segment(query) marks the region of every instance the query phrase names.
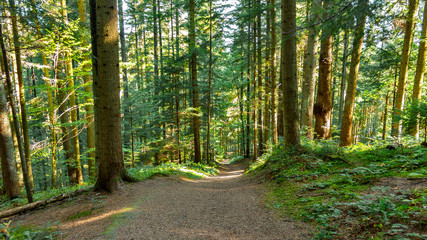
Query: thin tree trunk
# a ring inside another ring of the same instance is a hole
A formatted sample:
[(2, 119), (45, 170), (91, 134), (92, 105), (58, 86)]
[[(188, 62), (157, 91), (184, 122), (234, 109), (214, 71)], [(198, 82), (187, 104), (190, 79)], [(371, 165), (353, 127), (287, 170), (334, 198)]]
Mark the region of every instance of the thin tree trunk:
[(347, 62), (349, 34), (348, 35), (349, 30), (347, 27), (345, 30), (344, 37), (343, 56), (342, 64), (341, 79), (340, 89), (339, 116), (339, 120), (338, 125), (341, 130), (342, 120), (342, 116), (343, 112), (345, 95), (346, 87), (347, 64)]
[(388, 90), (387, 92), (385, 102), (383, 121), (383, 127), (382, 136), (382, 140), (385, 140), (387, 128), (387, 124), (388, 110), (389, 94)]
[[(196, 46), (195, 23), (195, 0), (190, 0), (190, 7), (189, 11), (190, 19), (190, 29), (189, 34), (190, 42), (189, 47), (191, 58), (191, 76), (193, 99), (193, 108), (197, 111), (199, 105), (199, 101), (197, 81), (197, 57)], [(197, 114), (199, 113), (194, 112), (193, 121), (194, 145), (194, 163), (201, 163), (200, 137), (200, 120)]]
[(33, 202), (32, 189), (29, 175), (28, 173), (26, 157), (24, 152), (24, 148), (23, 143), (20, 132), (20, 128), (17, 113), (15, 106), (15, 103), (13, 91), (13, 87), (8, 69), (9, 69), (8, 64), (7, 54), (3, 39), (2, 27), (2, 23), (0, 21), (0, 45), (2, 53), (3, 61), (3, 69), (5, 69), (6, 81), (8, 92), (8, 96), (7, 96), (10, 106), (12, 110), (12, 116), (14, 127), (16, 137), (18, 141), (18, 147), (24, 179), (24, 183), (28, 201), (29, 203)]
[(396, 105), (394, 109), (392, 121), (392, 136), (395, 137), (400, 138), (401, 132), (401, 122), (400, 117), (402, 113), (404, 106), (404, 99), (406, 87), (406, 83), (408, 76), (408, 69), (411, 46), (413, 38), (413, 33), (415, 22), (415, 16), (417, 11), (418, 5), (418, 0), (409, 0), (408, 13), (406, 23), (404, 41), (400, 66), (400, 70), (397, 91), (396, 101), (395, 103)]
[[(310, 139), (313, 139), (313, 111), (315, 92), (316, 68), (316, 61), (318, 53), (318, 49), (319, 27), (313, 26), (309, 28), (307, 44), (307, 49), (304, 63), (303, 72), (302, 96), (301, 101), (301, 108), (302, 113), (301, 115), (302, 119), (301, 120), (302, 130), (305, 131), (305, 135)], [(310, 23), (317, 23), (320, 19), (320, 15), (318, 14), (318, 10), (321, 6), (321, 0), (314, 0), (310, 8)]]
[[(124, 122), (123, 127), (124, 127), (123, 132), (123, 144), (125, 147), (129, 147), (130, 139), (130, 132), (131, 130), (129, 125), (130, 123), (129, 117), (130, 113), (129, 96), (129, 88), (127, 72), (127, 68), (124, 66), (122, 76), (124, 89), (123, 100), (124, 117), (123, 118)], [(127, 61), (127, 52), (125, 34), (124, 25), (123, 2), (123, 0), (118, 0), (119, 27), (120, 44), (121, 56), (121, 61), (125, 64)]]
[(211, 95), (212, 75), (212, 1), (214, 0), (210, 0), (209, 3), (209, 62), (208, 83), (208, 107), (207, 105), (208, 110), (207, 133), (206, 158), (207, 164), (209, 164), (210, 160), (210, 135), (211, 115)]
[(272, 5), (270, 9), (271, 13), (271, 49), (271, 66), (270, 71), (271, 71), (270, 75), (271, 79), (271, 115), (271, 124), (273, 144), (276, 144), (278, 140), (276, 114), (277, 116), (276, 85), (276, 80), (277, 76), (276, 69), (276, 0), (270, 0)]
[(296, 0), (282, 0), (282, 16), (281, 20), (282, 34), (282, 40), (280, 74), (281, 87), (283, 94), (282, 101), (284, 116), (284, 142), (286, 147), (294, 147), (300, 144), (299, 126), (298, 93), (297, 64), (296, 59), (297, 55), (296, 28)]
[(359, 69), (360, 59), (363, 42), (365, 26), (367, 11), (366, 9), (369, 3), (369, 0), (359, 0), (358, 2), (359, 14), (356, 27), (353, 46), (348, 84), (345, 100), (344, 112), (343, 112), (341, 133), (340, 138), (340, 146), (348, 146), (352, 144), (352, 127), (354, 107), (356, 91), (358, 73)]
[[(85, 102), (87, 103), (85, 107), (86, 112), (87, 132), (88, 166), (89, 174), (89, 178), (94, 179), (96, 175), (95, 162), (95, 134), (93, 112), (93, 98), (89, 97), (92, 91), (92, 87), (90, 83), (92, 79), (89, 72), (83, 75), (83, 81), (85, 85), (84, 90), (86, 94), (85, 97)], [(86, 17), (87, 17), (86, 6), (86, 2), (83, 0), (79, 0), (78, 4), (79, 16), (79, 20), (81, 25), (86, 26), (87, 22)], [(90, 59), (89, 52), (85, 50), (83, 53), (83, 61), (88, 63)], [(82, 41), (82, 46), (86, 46), (88, 44), (88, 40), (84, 37), (81, 41)], [(82, 67), (87, 71), (89, 71), (90, 65), (91, 64), (87, 63)]]
[[(264, 128), (263, 135), (263, 141), (264, 143), (263, 145), (264, 153), (267, 149), (267, 144), (269, 140), (270, 134), (270, 101), (271, 89), (270, 85), (271, 85), (270, 75), (271, 71), (270, 72), (271, 64), (271, 39), (270, 35), (271, 31), (271, 13), (268, 9), (266, 12), (267, 16), (267, 24), (266, 33), (267, 37), (266, 41), (265, 66), (264, 91), (264, 101), (263, 130)], [(267, 0), (267, 5), (270, 6), (270, 0)]]
[(419, 46), (417, 63), (412, 96), (412, 105), (413, 105), (408, 126), (409, 126), (409, 134), (416, 137), (418, 140), (419, 136), (419, 112), (418, 108), (421, 97), (422, 88), (423, 84), (423, 79), (425, 67), (426, 57), (427, 26), (427, 2), (426, 0), (424, 7), (422, 28)]
[(258, 89), (256, 80), (257, 70), (256, 65), (257, 67), (257, 57), (256, 59), (257, 53), (257, 18), (255, 15), (253, 22), (254, 22), (253, 29), (253, 65), (252, 63), (253, 71), (252, 81), (253, 83), (253, 135), (253, 159), (255, 160), (257, 159), (259, 155), (258, 142), (258, 126), (257, 109), (258, 105), (257, 101)]
[(22, 131), (23, 136), (24, 140), (24, 149), (26, 157), (26, 162), (28, 173), (28, 178), (31, 188), (34, 188), (34, 183), (32, 171), (31, 159), (29, 138), (28, 131), (28, 127), (25, 95), (24, 87), (22, 70), (21, 51), (21, 45), (19, 41), (19, 36), (18, 32), (17, 19), (18, 15), (17, 14), (14, 0), (9, 0), (10, 11), (12, 16), (12, 25), (13, 39), (15, 51), (16, 65), (18, 78), (19, 90), (19, 102), (21, 111)]
[[(78, 135), (79, 135), (77, 123), (78, 118), (77, 113), (78, 106), (76, 103), (76, 98), (74, 86), (74, 82), (73, 69), (71, 56), (70, 49), (66, 54), (66, 74), (68, 85), (70, 89), (68, 93), (71, 112), (70, 110), (71, 123), (76, 125), (72, 127), (70, 132), (71, 136), (71, 141), (72, 147), (71, 158), (68, 164), (68, 173), (70, 180), (70, 184), (76, 184), (83, 185), (83, 178), (80, 161), (80, 149)], [(64, 23), (68, 26), (68, 15), (67, 11), (66, 0), (62, 0), (62, 15), (64, 19)], [(66, 104), (62, 105), (66, 107)], [(66, 109), (63, 110), (67, 111)]]
[[(262, 32), (261, 25), (261, 11), (258, 11), (257, 24), (257, 72), (258, 86), (257, 84), (258, 89), (257, 93), (258, 93), (257, 105), (258, 113), (257, 115), (258, 119), (257, 121), (258, 125), (258, 149), (259, 155), (262, 155), (264, 151), (263, 127), (262, 114), (263, 116), (262, 110), (263, 94), (262, 71), (262, 57), (261, 30)], [(261, 9), (261, 1), (257, 0), (257, 7)]]

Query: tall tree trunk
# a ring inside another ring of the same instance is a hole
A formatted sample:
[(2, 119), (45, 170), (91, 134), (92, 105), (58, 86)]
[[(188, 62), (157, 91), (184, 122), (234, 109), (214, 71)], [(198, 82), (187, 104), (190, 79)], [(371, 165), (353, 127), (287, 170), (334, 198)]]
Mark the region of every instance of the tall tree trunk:
[[(86, 94), (85, 97), (85, 102), (87, 103), (85, 107), (86, 112), (87, 132), (88, 164), (89, 178), (94, 179), (96, 175), (95, 162), (95, 135), (93, 111), (93, 99), (89, 96), (92, 91), (91, 78), (89, 72), (87, 73), (83, 75), (83, 80), (85, 85), (84, 90)], [(81, 25), (86, 26), (87, 23), (86, 18), (87, 14), (86, 9), (86, 4), (85, 0), (78, 0), (79, 20)], [(85, 50), (83, 53), (83, 62), (89, 62), (90, 59), (89, 52)], [(82, 41), (82, 46), (87, 46), (88, 42), (87, 38), (83, 37), (81, 41)], [(88, 71), (90, 67), (90, 63), (86, 63), (83, 67), (85, 71)], [(87, 27), (83, 28), (86, 29)]]
[[(21, 195), (19, 185), (18, 175), (16, 169), (16, 164), (14, 156), (14, 145), (12, 137), (11, 129), (8, 117), (8, 110), (6, 96), (6, 92), (3, 80), (1, 80), (0, 83), (0, 155), (1, 163), (2, 179), (4, 191), (10, 200), (18, 197)], [(0, 67), (2, 74), (9, 70), (4, 67), (2, 53), (0, 55), (2, 58), (0, 61)]]
[(259, 155), (258, 142), (258, 126), (257, 109), (258, 105), (257, 101), (258, 89), (256, 80), (257, 70), (257, 38), (257, 18), (255, 15), (254, 19), (253, 32), (253, 62), (252, 67), (253, 67), (252, 71), (253, 71), (252, 75), (253, 89), (253, 139), (253, 159), (255, 160), (257, 159)]
[(280, 76), (281, 86), (283, 94), (282, 101), (284, 116), (284, 141), (286, 148), (300, 145), (299, 126), (298, 94), (297, 64), (296, 60), (297, 54), (296, 44), (297, 46), (296, 37), (296, 0), (282, 0), (282, 16), (281, 20), (282, 34), (281, 63), (280, 68)]
[[(179, 102), (179, 96), (180, 90), (178, 86), (180, 77), (179, 78), (179, 73), (177, 73), (175, 78), (176, 78), (175, 88), (176, 90), (176, 95), (175, 99), (176, 111), (177, 136), (178, 156), (178, 161), (180, 165), (182, 162), (181, 150), (180, 135), (180, 126), (179, 111), (180, 107)], [(176, 34), (175, 42), (176, 48), (175, 46), (176, 52), (175, 61), (176, 61), (180, 58), (179, 53), (180, 48), (179, 45), (179, 14), (178, 7), (179, 6), (175, 5), (175, 22), (176, 28), (175, 26)]]
[(346, 86), (347, 64), (347, 62), (349, 34), (348, 35), (349, 29), (347, 28), (345, 29), (344, 38), (343, 55), (342, 66), (341, 77), (340, 90), (339, 109), (339, 120), (338, 125), (341, 130), (342, 122), (342, 117), (344, 105)]
[[(258, 11), (257, 24), (257, 66), (258, 92), (257, 90), (258, 96), (257, 103), (258, 115), (257, 113), (258, 121), (257, 119), (258, 127), (258, 149), (259, 155), (262, 155), (264, 151), (264, 147), (263, 134), (264, 128), (263, 130), (262, 111), (263, 94), (262, 71), (262, 57), (261, 30), (262, 32), (261, 25), (261, 10)], [(257, 0), (257, 6), (260, 10), (261, 8), (261, 1)]]
[[(129, 117), (130, 113), (129, 92), (127, 69), (125, 66), (123, 69), (123, 76), (122, 74), (124, 90), (123, 101), (124, 116), (123, 118), (124, 122), (123, 127), (124, 127), (123, 132), (123, 146), (129, 147), (130, 141), (130, 121)], [(123, 2), (123, 0), (118, 0), (119, 27), (120, 35), (119, 33), (120, 39), (121, 61), (125, 63), (127, 62), (127, 52), (125, 34), (124, 25)]]
[(198, 116), (197, 110), (199, 106), (199, 101), (197, 81), (197, 57), (196, 46), (195, 23), (195, 0), (190, 0), (190, 7), (189, 11), (190, 19), (190, 29), (189, 33), (190, 41), (189, 47), (191, 58), (191, 75), (192, 89), (193, 107), (195, 110), (193, 118), (193, 123), (194, 145), (194, 163), (201, 163), (200, 136), (200, 120)]
[(401, 132), (401, 122), (400, 118), (404, 107), (404, 99), (406, 87), (406, 83), (408, 75), (408, 69), (411, 46), (413, 38), (413, 33), (415, 22), (415, 16), (417, 11), (418, 5), (418, 0), (409, 0), (408, 11), (405, 30), (404, 41), (400, 66), (400, 70), (397, 91), (396, 101), (395, 103), (396, 105), (394, 109), (392, 121), (392, 136), (400, 138)]
[(208, 104), (207, 109), (208, 107), (208, 111), (207, 130), (207, 134), (206, 153), (206, 160), (209, 165), (210, 159), (210, 135), (211, 115), (211, 97), (212, 77), (212, 1), (214, 0), (210, 0), (209, 3), (209, 62), (208, 83)]
[(359, 15), (357, 21), (357, 22), (353, 44), (353, 47), (351, 60), (349, 77), (347, 91), (346, 93), (344, 110), (342, 118), (342, 125), (340, 139), (340, 146), (348, 146), (352, 144), (352, 127), (354, 107), (356, 91), (358, 73), (359, 69), (361, 52), (363, 43), (364, 34), (367, 12), (366, 8), (368, 7), (369, 1), (367, 0), (358, 0)]
[[(302, 112), (301, 117), (302, 117), (301, 121), (302, 129), (307, 133), (305, 134), (309, 139), (313, 139), (313, 111), (315, 92), (316, 68), (316, 62), (318, 49), (319, 27), (315, 26), (309, 28), (307, 44), (307, 48), (303, 69), (303, 82), (302, 87), (301, 110)], [(316, 23), (320, 20), (319, 9), (321, 6), (321, 0), (314, 0), (310, 8), (310, 24)]]
[(426, 56), (427, 50), (426, 52), (427, 30), (427, 0), (424, 6), (423, 18), (423, 22), (418, 52), (418, 56), (415, 76), (414, 83), (412, 98), (412, 103), (413, 107), (411, 112), (409, 124), (408, 123), (409, 129), (409, 134), (416, 137), (418, 140), (419, 136), (419, 113), (418, 109), (421, 96), (423, 81), (424, 72), (425, 68)]
[[(317, 97), (316, 102), (313, 108), (313, 112), (315, 116), (316, 120), (314, 132), (317, 139), (326, 139), (330, 138), (331, 134), (331, 125), (330, 118), (332, 106), (331, 97), (332, 64), (333, 60), (332, 46), (333, 44), (333, 37), (329, 29), (324, 28), (322, 31), (322, 37), (320, 53), (319, 66), (319, 75), (318, 82)], [(329, 8), (329, 4), (325, 0), (323, 7), (325, 11), (324, 18), (326, 18), (328, 14), (326, 12)]]
[(276, 0), (270, 0), (272, 6), (270, 7), (271, 15), (271, 44), (270, 42), (271, 50), (271, 66), (270, 71), (271, 71), (270, 75), (271, 79), (271, 115), (271, 124), (273, 144), (277, 143), (278, 139), (277, 135), (277, 125), (276, 116), (277, 112), (276, 89), (276, 80), (277, 76), (276, 69)]
[(28, 201), (29, 203), (33, 202), (32, 189), (30, 179), (28, 172), (27, 166), (26, 155), (25, 157), (23, 142), (21, 136), (20, 129), (15, 103), (13, 91), (13, 87), (8, 69), (9, 69), (8, 64), (7, 54), (5, 46), (3, 39), (2, 24), (0, 20), (0, 47), (2, 52), (3, 62), (3, 69), (5, 69), (6, 81), (8, 93), (7, 96), (10, 106), (12, 110), (12, 116), (16, 139), (17, 137), (19, 154), (20, 157), (24, 180), (24, 183)]
[(387, 124), (388, 110), (389, 94), (388, 90), (386, 95), (385, 102), (384, 112), (383, 121), (383, 127), (382, 136), (382, 140), (385, 140), (387, 128)]
[[(263, 127), (264, 131), (263, 132), (263, 140), (264, 144), (263, 147), (264, 151), (266, 151), (270, 135), (270, 112), (271, 80), (271, 70), (270, 72), (271, 64), (271, 36), (270, 38), (271, 32), (271, 12), (268, 8), (266, 13), (267, 17), (267, 23), (266, 34), (267, 38), (266, 41), (265, 66), (264, 89), (264, 94)], [(269, 7), (272, 1), (267, 0), (267, 6)]]
[[(48, 103), (49, 115), (48, 113), (49, 119), (48, 118), (49, 123), (50, 133), (51, 153), (52, 160), (51, 161), (51, 174), (52, 182), (56, 182), (57, 168), (57, 152), (56, 148), (57, 148), (56, 130), (55, 126), (57, 121), (56, 121), (54, 101), (54, 93), (53, 88), (55, 83), (52, 84), (49, 71), (47, 57), (42, 51), (42, 62), (44, 66), (43, 70), (44, 78), (45, 82), (46, 80), (47, 90)], [(41, 29), (39, 23), (37, 16), (38, 14), (35, 0), (32, 0), (32, 9), (36, 17), (35, 22), (36, 27), (38, 36), (42, 37)]]
[[(78, 118), (78, 106), (76, 103), (76, 98), (74, 86), (73, 66), (72, 65), (71, 53), (69, 49), (66, 54), (66, 74), (68, 85), (70, 89), (68, 93), (69, 97), (69, 101), (71, 109), (70, 114), (72, 124), (76, 124), (72, 128), (70, 133), (72, 148), (73, 149), (70, 161), (68, 164), (68, 173), (70, 180), (71, 184), (76, 184), (83, 185), (83, 178), (80, 161), (80, 149), (78, 135), (79, 135), (77, 122)], [(62, 0), (62, 14), (64, 19), (64, 23), (68, 26), (68, 15), (67, 11), (66, 0)], [(63, 105), (66, 106), (66, 104)]]
[(22, 128), (22, 132), (24, 140), (24, 149), (26, 157), (26, 162), (28, 173), (28, 178), (31, 188), (34, 188), (34, 183), (32, 171), (31, 159), (29, 138), (28, 131), (28, 127), (25, 95), (24, 87), (22, 70), (21, 51), (21, 45), (19, 39), (18, 29), (17, 22), (17, 18), (18, 16), (16, 12), (16, 8), (14, 0), (9, 0), (10, 11), (12, 16), (12, 25), (13, 39), (15, 51), (16, 66), (17, 70), (19, 89), (19, 101), (21, 112)]
[(118, 23), (117, 4), (116, 0), (96, 0), (95, 9), (90, 10), (95, 12), (96, 16), (96, 40), (97, 46), (94, 54), (97, 58), (97, 68), (96, 72), (97, 76), (94, 79), (95, 115), (96, 133), (96, 155), (99, 165), (99, 169), (97, 181), (95, 187), (96, 190), (104, 190), (110, 192), (118, 190), (122, 180), (130, 180), (124, 167), (122, 151), (121, 122), (120, 124), (120, 80), (118, 34)]
[[(247, 43), (247, 75), (246, 96), (246, 104), (247, 102), (246, 111), (246, 150), (245, 157), (249, 159), (250, 153), (250, 98), (251, 100), (250, 91), (250, 83), (251, 78), (250, 74), (251, 62), (251, 36), (251, 23), (252, 22), (248, 21)], [(251, 1), (249, 0), (249, 10), (251, 7), (250, 5)]]

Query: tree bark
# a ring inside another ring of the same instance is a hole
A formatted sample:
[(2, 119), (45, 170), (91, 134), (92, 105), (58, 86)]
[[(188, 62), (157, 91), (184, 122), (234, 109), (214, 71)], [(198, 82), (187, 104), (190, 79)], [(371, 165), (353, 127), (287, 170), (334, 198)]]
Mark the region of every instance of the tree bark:
[(344, 110), (342, 118), (342, 125), (340, 139), (340, 146), (348, 146), (352, 144), (352, 127), (354, 107), (356, 91), (358, 73), (359, 69), (361, 52), (363, 43), (364, 34), (367, 12), (366, 8), (368, 7), (369, 1), (367, 0), (359, 0), (358, 2), (359, 14), (353, 43), (353, 47), (351, 60), (349, 77), (347, 90), (346, 93)]
[[(21, 195), (19, 187), (19, 183), (18, 176), (16, 169), (16, 163), (14, 157), (14, 145), (9, 121), (8, 116), (8, 111), (6, 97), (6, 93), (3, 80), (0, 80), (0, 155), (1, 163), (2, 177), (4, 192), (11, 199), (17, 198)], [(2, 64), (0, 64), (1, 71), (4, 72), (9, 70), (5, 69)], [(3, 62), (1, 59), (1, 63)]]
[(422, 28), (419, 46), (417, 63), (416, 67), (416, 71), (412, 96), (412, 110), (411, 112), (408, 127), (409, 125), (409, 134), (416, 137), (418, 140), (419, 136), (419, 113), (418, 109), (421, 96), (423, 81), (424, 72), (425, 68), (426, 56), (427, 50), (426, 52), (427, 30), (427, 1), (425, 1), (423, 16)]
[(95, 121), (97, 134), (96, 149), (96, 155), (99, 165), (98, 178), (94, 189), (98, 190), (112, 192), (119, 189), (122, 180), (130, 180), (124, 167), (122, 148), (122, 144), (120, 114), (120, 78), (118, 36), (118, 23), (117, 4), (116, 0), (96, 0), (95, 10), (96, 18), (96, 47), (94, 55), (97, 56), (97, 75), (94, 79), (95, 113)]
[[(307, 44), (307, 48), (303, 69), (303, 78), (302, 91), (301, 106), (302, 110), (301, 119), (302, 130), (305, 132), (305, 136), (309, 138), (309, 139), (313, 139), (313, 111), (315, 92), (316, 68), (317, 64), (316, 63), (318, 48), (319, 29), (316, 25), (309, 28)], [(318, 14), (318, 10), (321, 6), (321, 0), (314, 0), (310, 8), (310, 24), (317, 23), (320, 19), (320, 15)]]
[[(317, 97), (316, 102), (313, 108), (313, 112), (315, 116), (316, 120), (314, 132), (315, 132), (315, 138), (320, 139), (326, 139), (330, 138), (331, 134), (331, 125), (330, 118), (332, 106), (331, 95), (332, 66), (333, 58), (332, 47), (333, 41), (333, 37), (329, 30), (325, 28), (322, 31), (322, 37), (320, 53), (319, 66), (319, 75), (318, 82)], [(326, 18), (328, 14), (325, 12), (329, 10), (329, 5), (326, 1), (322, 4), (325, 11), (324, 18)]]
[(272, 5), (270, 9), (271, 13), (271, 49), (271, 66), (270, 71), (271, 71), (270, 75), (271, 79), (271, 115), (271, 127), (272, 131), (271, 133), (273, 141), (273, 144), (276, 144), (278, 140), (276, 114), (277, 116), (276, 85), (277, 74), (276, 71), (276, 16), (276, 0), (270, 0)]
[(210, 0), (209, 3), (209, 61), (208, 82), (208, 104), (207, 109), (208, 107), (208, 112), (207, 129), (207, 133), (206, 154), (206, 161), (208, 165), (210, 161), (210, 135), (211, 115), (211, 97), (212, 77), (212, 40), (213, 42), (212, 35), (212, 1), (214, 0)]
[(296, 59), (297, 55), (296, 46), (297, 45), (296, 38), (296, 0), (282, 0), (282, 20), (281, 24), (282, 30), (282, 42), (281, 55), (280, 76), (281, 86), (283, 94), (282, 101), (284, 116), (284, 140), (285, 146), (289, 148), (292, 147), (299, 146), (300, 142), (299, 127), (298, 92), (297, 65)]
[(392, 136), (395, 137), (400, 138), (401, 132), (401, 122), (400, 118), (404, 107), (404, 99), (406, 87), (406, 83), (408, 75), (408, 69), (411, 46), (413, 38), (413, 33), (415, 22), (415, 17), (418, 6), (418, 0), (409, 0), (408, 11), (405, 30), (403, 50), (402, 51), (402, 56), (400, 65), (400, 69), (395, 106), (393, 113), (392, 124)]
[(28, 179), (32, 189), (34, 187), (34, 183), (32, 171), (31, 159), (29, 138), (28, 131), (28, 126), (25, 95), (24, 87), (22, 70), (21, 51), (21, 45), (19, 39), (18, 29), (17, 22), (17, 18), (18, 16), (16, 12), (16, 8), (14, 0), (9, 0), (10, 11), (12, 16), (12, 25), (13, 39), (15, 51), (15, 55), (17, 72), (19, 89), (19, 101), (21, 112), (21, 116), (22, 132), (24, 140), (24, 149), (26, 157), (26, 162), (28, 173)]
[(194, 163), (201, 163), (200, 133), (200, 120), (198, 115), (199, 101), (197, 81), (197, 53), (196, 46), (195, 23), (195, 0), (190, 0), (190, 7), (189, 11), (190, 19), (190, 30), (189, 34), (190, 42), (189, 47), (191, 59), (191, 72), (192, 92), (193, 106), (194, 110), (193, 123), (194, 145)]
[(341, 130), (342, 121), (342, 117), (344, 105), (346, 86), (347, 66), (347, 55), (348, 49), (349, 33), (348, 35), (349, 29), (347, 28), (345, 29), (344, 38), (343, 55), (342, 66), (341, 77), (340, 90), (339, 109), (339, 116), (338, 125)]
[[(93, 111), (93, 99), (89, 96), (92, 91), (92, 85), (90, 84), (92, 80), (90, 75), (88, 72), (83, 75), (83, 80), (85, 85), (84, 90), (86, 94), (85, 97), (85, 101), (87, 104), (85, 108), (86, 112), (87, 132), (88, 164), (89, 178), (94, 179), (96, 175), (95, 158), (95, 135)], [(81, 23), (84, 27), (85, 30), (87, 22), (86, 19), (87, 14), (86, 9), (86, 4), (85, 0), (79, 0), (78, 3), (79, 17), (80, 25)], [(89, 52), (85, 50), (83, 53), (83, 62), (89, 62), (90, 59)], [(82, 42), (82, 46), (86, 47), (88, 41), (85, 37), (81, 40)], [(85, 72), (89, 70), (91, 64), (87, 63), (83, 66)]]
[(15, 103), (13, 91), (13, 87), (8, 69), (9, 69), (8, 64), (7, 54), (3, 39), (2, 27), (2, 23), (0, 21), (0, 45), (2, 53), (3, 61), (3, 69), (5, 69), (6, 81), (8, 93), (7, 96), (10, 106), (12, 110), (12, 116), (16, 139), (17, 137), (19, 154), (20, 157), (24, 180), (24, 183), (28, 201), (29, 203), (33, 202), (32, 189), (30, 180), (27, 167), (27, 162), (25, 157), (23, 142), (21, 136), (20, 129)]

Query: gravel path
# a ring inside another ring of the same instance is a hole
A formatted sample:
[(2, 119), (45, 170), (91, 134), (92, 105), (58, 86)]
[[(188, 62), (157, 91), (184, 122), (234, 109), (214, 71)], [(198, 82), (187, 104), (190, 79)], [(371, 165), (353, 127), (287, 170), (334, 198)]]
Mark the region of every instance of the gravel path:
[[(76, 199), (66, 207), (61, 205), (24, 216), (20, 217), (23, 223), (40, 225), (40, 221), (50, 221), (61, 220), (59, 227), (64, 239), (157, 239), (161, 240), (214, 239), (270, 240), (275, 239), (308, 239), (307, 228), (304, 224), (274, 217), (271, 211), (264, 207), (261, 185), (243, 175), (244, 165), (223, 165), (219, 175), (199, 180), (180, 179), (176, 177), (170, 178), (160, 178), (127, 185), (117, 193), (102, 196), (89, 194)], [(89, 216), (73, 220), (69, 218), (99, 205), (102, 206), (93, 211)]]

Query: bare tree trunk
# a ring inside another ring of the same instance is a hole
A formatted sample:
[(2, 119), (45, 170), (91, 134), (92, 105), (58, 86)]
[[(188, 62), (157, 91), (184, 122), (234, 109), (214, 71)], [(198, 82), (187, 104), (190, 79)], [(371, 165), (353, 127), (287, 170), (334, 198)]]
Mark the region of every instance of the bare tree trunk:
[(404, 99), (406, 87), (406, 83), (408, 75), (408, 69), (411, 46), (413, 38), (413, 33), (415, 22), (415, 16), (417, 11), (418, 5), (418, 0), (409, 0), (408, 13), (406, 23), (404, 41), (400, 66), (400, 71), (398, 83), (396, 101), (395, 103), (396, 105), (394, 109), (392, 121), (392, 136), (400, 138), (401, 132), (401, 122), (400, 118), (404, 107)]
[(3, 39), (2, 27), (2, 23), (0, 21), (0, 45), (2, 53), (3, 61), (3, 69), (5, 69), (6, 81), (8, 91), (8, 95), (7, 97), (12, 110), (12, 115), (15, 133), (15, 135), (18, 141), (18, 147), (24, 179), (24, 183), (28, 201), (29, 203), (33, 202), (32, 189), (30, 180), (27, 167), (27, 162), (25, 156), (23, 143), (20, 132), (20, 128), (17, 113), (15, 106), (15, 103), (13, 91), (13, 87), (8, 69), (9, 69), (8, 64), (7, 54)]
[(419, 136), (419, 113), (418, 109), (421, 96), (423, 81), (424, 72), (425, 68), (426, 56), (427, 50), (426, 52), (427, 30), (427, 0), (424, 5), (423, 22), (418, 52), (418, 56), (415, 76), (414, 83), (412, 98), (412, 105), (413, 105), (408, 126), (409, 126), (409, 134), (416, 137), (418, 140)]
[[(94, 163), (95, 157), (95, 134), (93, 113), (93, 99), (89, 95), (92, 91), (92, 87), (90, 83), (92, 79), (89, 73), (83, 74), (83, 80), (85, 85), (84, 90), (86, 94), (85, 98), (85, 102), (87, 103), (85, 108), (86, 112), (87, 132), (88, 163), (89, 177), (92, 179), (94, 179), (96, 175), (95, 162)], [(86, 10), (86, 2), (83, 0), (79, 0), (78, 4), (80, 24), (86, 26), (87, 23), (86, 18), (87, 15)], [(84, 50), (83, 55), (83, 62), (89, 62), (90, 57), (88, 52)], [(86, 46), (88, 44), (88, 40), (86, 38), (82, 38), (82, 46)], [(91, 64), (87, 63), (82, 67), (88, 72)]]
[[(196, 46), (195, 23), (195, 5), (194, 0), (190, 0), (190, 7), (189, 11), (190, 19), (190, 33), (189, 31), (190, 41), (189, 47), (191, 58), (191, 76), (192, 88), (193, 108), (197, 111), (199, 105), (199, 101), (197, 81), (197, 57)], [(200, 163), (201, 161), (200, 135), (200, 120), (197, 114), (199, 113), (194, 112), (193, 121), (194, 147), (194, 163)]]
[[(18, 175), (16, 169), (16, 163), (14, 157), (14, 145), (11, 132), (11, 129), (8, 117), (8, 110), (6, 97), (6, 93), (3, 80), (0, 80), (0, 155), (1, 163), (2, 179), (4, 191), (10, 200), (18, 197), (21, 195), (19, 185)], [(9, 70), (4, 68), (3, 57), (2, 58), (0, 68), (3, 73)]]
[(272, 7), (270, 9), (271, 13), (271, 70), (271, 74), (270, 72), (271, 80), (271, 126), (272, 132), (271, 134), (273, 138), (273, 144), (277, 143), (278, 139), (277, 134), (277, 125), (276, 116), (277, 112), (276, 89), (276, 75), (277, 77), (276, 70), (276, 0), (270, 0), (271, 2)]
[(97, 75), (94, 79), (95, 113), (96, 134), (97, 138), (96, 156), (99, 163), (99, 167), (98, 178), (95, 187), (96, 190), (104, 190), (110, 192), (118, 190), (122, 180), (131, 180), (124, 167), (122, 148), (121, 126), (120, 119), (120, 90), (118, 32), (118, 23), (117, 4), (116, 0), (96, 0), (95, 10), (96, 16), (96, 36), (97, 46), (94, 55), (97, 56), (97, 64), (98, 68), (96, 71)]
[(348, 84), (345, 100), (344, 112), (343, 112), (341, 133), (340, 138), (340, 146), (348, 146), (352, 144), (352, 126), (353, 118), (354, 106), (356, 91), (358, 73), (359, 69), (360, 59), (363, 42), (365, 26), (367, 11), (366, 9), (369, 3), (369, 0), (358, 0), (358, 8), (360, 9), (354, 38), (352, 54)]
[(387, 124), (388, 110), (389, 94), (388, 90), (387, 92), (385, 102), (383, 121), (383, 127), (382, 136), (382, 140), (385, 140), (387, 128)]
[(208, 83), (208, 104), (207, 109), (208, 107), (207, 133), (206, 154), (206, 161), (208, 165), (210, 161), (210, 135), (211, 115), (211, 96), (212, 76), (212, 1), (214, 0), (210, 0), (209, 3), (209, 62)]
[[(315, 93), (316, 73), (316, 63), (318, 48), (319, 29), (316, 25), (309, 28), (307, 44), (307, 49), (304, 64), (303, 74), (302, 95), (301, 102), (302, 118), (301, 120), (302, 130), (306, 132), (305, 134), (309, 139), (313, 139), (313, 110)], [(321, 0), (314, 0), (310, 8), (310, 23), (315, 23), (319, 21), (320, 17), (318, 9), (321, 7)]]
[[(261, 24), (261, 11), (258, 12), (257, 23), (257, 77), (258, 83), (257, 87), (258, 87), (257, 93), (258, 93), (257, 105), (258, 115), (257, 113), (258, 121), (257, 119), (258, 129), (258, 155), (262, 155), (264, 151), (263, 131), (264, 131), (263, 127), (262, 114), (263, 89), (262, 78), (262, 56), (261, 31), (262, 31)], [(261, 9), (261, 1), (257, 0), (257, 7)]]
[(280, 69), (280, 78), (283, 95), (281, 100), (283, 105), (284, 117), (284, 142), (287, 147), (292, 147), (300, 145), (298, 100), (298, 90), (297, 67), (296, 56), (297, 58), (296, 44), (297, 46), (296, 37), (296, 0), (282, 0), (282, 16), (281, 20), (282, 34), (281, 62)]
[(14, 45), (15, 51), (16, 65), (18, 78), (19, 90), (19, 101), (21, 112), (21, 116), (22, 132), (24, 140), (24, 149), (26, 157), (26, 162), (28, 173), (28, 178), (31, 188), (34, 188), (34, 183), (32, 171), (31, 159), (29, 138), (28, 131), (28, 125), (27, 118), (28, 120), (26, 109), (26, 104), (22, 71), (21, 50), (21, 45), (19, 41), (19, 36), (18, 32), (17, 19), (18, 15), (17, 14), (14, 0), (9, 0), (9, 4), (12, 17), (12, 28)]

